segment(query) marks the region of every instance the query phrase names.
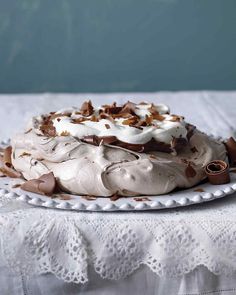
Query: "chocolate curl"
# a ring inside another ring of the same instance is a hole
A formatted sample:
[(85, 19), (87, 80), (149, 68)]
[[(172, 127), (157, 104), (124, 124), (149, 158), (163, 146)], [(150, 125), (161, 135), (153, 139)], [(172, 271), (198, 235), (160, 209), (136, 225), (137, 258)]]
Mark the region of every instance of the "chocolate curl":
[(229, 159), (232, 166), (236, 165), (236, 142), (233, 137), (230, 137), (225, 144), (228, 154)]
[(205, 171), (208, 177), (209, 182), (212, 184), (216, 185), (229, 183), (230, 182), (229, 167), (227, 163), (221, 160), (214, 160), (207, 164)]
[(13, 147), (9, 146), (7, 148), (3, 150), (3, 156), (0, 156), (0, 176), (7, 176), (13, 178), (19, 178), (21, 177), (21, 173), (15, 170), (12, 164), (11, 159), (12, 148)]
[(37, 179), (34, 179), (26, 181), (25, 183), (21, 185), (21, 189), (31, 192), (40, 194), (45, 195), (51, 196), (54, 192), (56, 187), (56, 180), (52, 172), (43, 175)]

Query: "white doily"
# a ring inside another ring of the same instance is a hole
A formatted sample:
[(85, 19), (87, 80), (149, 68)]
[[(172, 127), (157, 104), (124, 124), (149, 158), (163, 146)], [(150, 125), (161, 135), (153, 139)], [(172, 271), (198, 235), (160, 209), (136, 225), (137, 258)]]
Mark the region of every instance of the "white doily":
[(143, 264), (147, 265), (155, 273), (160, 276), (176, 277), (187, 273), (202, 264), (215, 274), (222, 274), (229, 275), (235, 272), (236, 268), (236, 194), (223, 199), (205, 204), (174, 210), (139, 213), (85, 213), (35, 208), (17, 201), (2, 199), (2, 206), (0, 210), (0, 224), (1, 252), (7, 264), (13, 271), (23, 273), (28, 276), (50, 272), (67, 282), (84, 283), (89, 280), (89, 266), (94, 267), (95, 271), (103, 278), (116, 280), (128, 276)]

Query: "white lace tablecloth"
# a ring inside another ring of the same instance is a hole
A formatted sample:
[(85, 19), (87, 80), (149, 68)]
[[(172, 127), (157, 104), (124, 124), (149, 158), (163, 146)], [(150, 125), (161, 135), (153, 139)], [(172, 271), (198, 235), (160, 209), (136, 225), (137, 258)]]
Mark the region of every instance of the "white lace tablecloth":
[[(113, 291), (93, 291), (92, 285), (96, 286), (96, 280), (111, 287), (110, 280), (123, 281), (123, 288), (132, 282), (133, 294), (213, 294), (235, 294), (236, 282), (236, 198), (235, 194), (214, 202), (175, 210), (138, 213), (94, 213), (70, 212), (37, 208), (2, 197), (0, 191), (0, 232), (1, 248), (0, 281), (5, 269), (10, 270), (11, 276), (29, 278), (51, 273), (63, 281), (77, 283), (78, 289), (73, 283), (70, 291), (60, 290), (61, 294), (128, 294), (120, 291), (121, 285), (117, 285)], [(80, 104), (84, 98), (92, 98), (97, 104), (114, 100), (123, 103), (126, 99), (149, 100), (168, 103), (174, 113), (183, 114), (187, 120), (196, 125), (204, 131), (226, 137), (236, 134), (236, 92), (182, 92), (184, 93), (120, 94), (53, 95), (49, 94), (24, 96), (0, 96), (0, 126), (5, 126), (0, 131), (0, 138), (6, 138), (22, 126), (27, 117), (39, 112), (55, 110), (67, 106)], [(30, 283), (23, 283), (22, 292), (14, 290), (11, 294), (27, 294)], [(31, 294), (55, 294), (41, 291), (35, 291)], [(152, 282), (148, 281), (148, 277), (152, 278)], [(188, 281), (193, 282), (189, 286)]]

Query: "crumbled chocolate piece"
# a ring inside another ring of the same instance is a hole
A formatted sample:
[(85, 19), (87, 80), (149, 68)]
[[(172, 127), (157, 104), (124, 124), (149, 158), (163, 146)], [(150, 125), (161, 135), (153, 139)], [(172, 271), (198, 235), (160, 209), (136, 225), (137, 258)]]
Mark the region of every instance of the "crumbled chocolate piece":
[(106, 129), (110, 129), (111, 128), (109, 124), (105, 124)]
[(92, 115), (90, 119), (90, 121), (94, 122), (98, 122), (99, 121), (97, 117), (94, 115)]
[(152, 118), (159, 121), (164, 121), (165, 119), (166, 118), (162, 115), (158, 114), (152, 114)]
[(40, 194), (45, 195), (51, 196), (54, 192), (56, 187), (56, 180), (52, 172), (43, 175), (37, 179), (34, 179), (26, 181), (26, 182), (21, 185), (21, 189), (32, 192)]
[(84, 102), (82, 105), (80, 110), (82, 115), (85, 116), (91, 116), (93, 114), (94, 110), (94, 109), (90, 100), (88, 102)]
[(138, 117), (137, 116), (133, 116), (127, 119), (122, 122), (123, 125), (127, 125), (131, 126), (137, 124), (138, 122)]
[(88, 121), (90, 119), (83, 117), (78, 117), (80, 118), (75, 118), (70, 121), (75, 124), (79, 124), (85, 121)]
[(184, 117), (182, 116), (175, 115), (171, 115), (172, 118), (169, 120), (172, 122), (181, 122), (179, 121), (184, 120)]

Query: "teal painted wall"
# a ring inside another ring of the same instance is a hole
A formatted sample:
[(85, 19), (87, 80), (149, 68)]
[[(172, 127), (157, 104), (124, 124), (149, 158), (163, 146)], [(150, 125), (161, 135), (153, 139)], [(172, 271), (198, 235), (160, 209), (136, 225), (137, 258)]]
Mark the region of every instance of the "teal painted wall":
[(150, 91), (163, 90), (216, 89), (236, 89), (236, 0), (0, 0), (0, 92), (41, 92), (45, 91), (68, 92)]

